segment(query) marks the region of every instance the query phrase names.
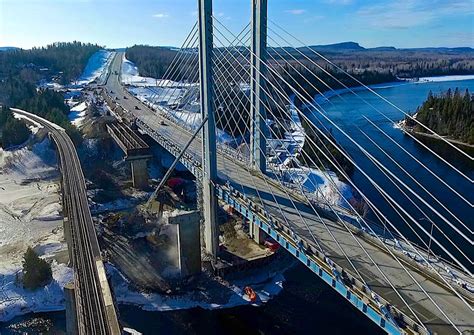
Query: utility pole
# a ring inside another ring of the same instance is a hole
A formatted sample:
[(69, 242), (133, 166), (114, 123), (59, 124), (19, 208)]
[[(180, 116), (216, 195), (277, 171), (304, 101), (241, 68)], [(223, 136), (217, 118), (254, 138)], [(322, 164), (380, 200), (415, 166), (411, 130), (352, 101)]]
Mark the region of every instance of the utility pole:
[(215, 187), (217, 176), (217, 162), (215, 116), (214, 117), (212, 86), (213, 88), (212, 67), (213, 45), (212, 4), (212, 0), (198, 0), (199, 46), (199, 63), (200, 85), (200, 100), (202, 120), (208, 119), (202, 129), (202, 162), (203, 174), (202, 178), (203, 198), (204, 234), (204, 241), (207, 252), (215, 258), (217, 254), (218, 242), (217, 209), (217, 201)]
[(251, 23), (252, 29), (251, 60), (251, 76), (250, 80), (251, 88), (251, 105), (250, 109), (251, 127), (250, 152), (250, 159), (254, 168), (264, 173), (266, 172), (266, 139), (268, 132), (266, 122), (266, 111), (263, 102), (267, 102), (262, 87), (266, 86), (265, 76), (267, 71), (266, 67), (267, 49), (267, 0), (251, 0), (252, 4), (252, 18)]

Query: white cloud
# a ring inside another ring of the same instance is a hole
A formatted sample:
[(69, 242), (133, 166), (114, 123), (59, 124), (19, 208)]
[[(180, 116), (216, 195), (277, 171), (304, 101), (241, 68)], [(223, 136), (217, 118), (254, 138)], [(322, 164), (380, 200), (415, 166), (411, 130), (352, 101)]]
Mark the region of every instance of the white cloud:
[(158, 14), (154, 14), (153, 17), (156, 18), (161, 19), (169, 17), (169, 14), (165, 13), (156, 13)]
[(470, 0), (450, 0), (452, 1), (436, 0), (429, 1), (423, 0), (406, 0), (402, 1), (396, 0), (391, 0), (383, 4), (371, 5), (363, 7), (357, 12), (358, 18), (362, 21), (367, 23), (372, 26), (380, 28), (387, 28), (404, 29), (423, 25), (434, 22), (443, 18), (456, 15), (470, 15), (474, 13), (474, 6)]
[(300, 15), (306, 13), (306, 10), (304, 9), (293, 9), (289, 10), (287, 10), (284, 12), (294, 15)]

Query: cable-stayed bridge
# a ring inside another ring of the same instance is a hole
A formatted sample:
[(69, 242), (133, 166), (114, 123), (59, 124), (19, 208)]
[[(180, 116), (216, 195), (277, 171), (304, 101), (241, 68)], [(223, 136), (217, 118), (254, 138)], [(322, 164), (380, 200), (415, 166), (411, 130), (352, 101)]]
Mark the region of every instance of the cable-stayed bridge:
[[(121, 79), (123, 53), (116, 53), (106, 86), (107, 99), (123, 117), (133, 120), (141, 131), (149, 135), (172, 154), (178, 157), (197, 129), (203, 126), (180, 160), (195, 175), (201, 186), (205, 248), (211, 256), (218, 257), (218, 230), (216, 212), (219, 205), (228, 204), (249, 220), (251, 233), (258, 242), (263, 233), (273, 238), (368, 317), (390, 334), (468, 333), (474, 330), (472, 260), (472, 189), (472, 178), (410, 133), (405, 133), (429, 154), (434, 156), (464, 183), (463, 189), (458, 189), (391, 138), (377, 123), (365, 116), (368, 125), (378, 132), (397, 150), (403, 151), (436, 181), (428, 183), (407, 171), (404, 162), (395, 160), (380, 141), (371, 137), (368, 129), (358, 129), (373, 145), (369, 149), (325, 113), (324, 106), (312, 99), (313, 93), (320, 93), (318, 82), (335, 95), (345, 98), (330, 85), (345, 87), (349, 93), (359, 97), (357, 91), (347, 86), (349, 82), (365, 86), (352, 75), (294, 37), (277, 24), (267, 19), (267, 4), (265, 0), (252, 0), (252, 22), (235, 34), (212, 14), (212, 0), (200, 0), (198, 19), (164, 76), (152, 87), (143, 87), (147, 95), (140, 95), (141, 102), (124, 87), (127, 82)], [(349, 152), (336, 142), (336, 135), (351, 144), (363, 158), (374, 166), (384, 179), (376, 178)], [(364, 177), (374, 190), (374, 194), (369, 194), (353, 181), (344, 168), (342, 161), (348, 162)], [(431, 190), (436, 188), (444, 189), (471, 214), (459, 213), (436, 197)], [(340, 179), (344, 179), (374, 218), (369, 220), (343, 188)], [(301, 171), (309, 171), (311, 167), (319, 167), (321, 177), (329, 183), (323, 188), (317, 180), (301, 177)], [(419, 122), (375, 91), (366, 87), (374, 96), (414, 121)], [(452, 150), (468, 159), (473, 159), (445, 139), (420, 124)], [(374, 108), (380, 117), (395, 123), (386, 113), (360, 97), (363, 102)], [(311, 129), (311, 136), (304, 136), (303, 130)], [(315, 117), (308, 117), (307, 110)]]

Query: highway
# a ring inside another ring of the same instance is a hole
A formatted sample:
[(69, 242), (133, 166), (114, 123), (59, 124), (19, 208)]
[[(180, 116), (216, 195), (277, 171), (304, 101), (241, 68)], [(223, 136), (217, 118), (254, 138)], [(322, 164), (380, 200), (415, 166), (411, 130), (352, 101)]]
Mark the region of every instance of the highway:
[(56, 125), (40, 117), (18, 109), (11, 109), (16, 113), (21, 115), (39, 124), (48, 131), (56, 146), (59, 156), (59, 165), (62, 177), (62, 189), (63, 211), (65, 215), (65, 236), (69, 248), (72, 252), (72, 261), (74, 273), (77, 325), (79, 334), (121, 334), (116, 313), (101, 257), (99, 246), (90, 211), (86, 192), (85, 181), (78, 156), (73, 143), (64, 130)]
[[(474, 328), (474, 316), (472, 308), (472, 296), (467, 292), (462, 293), (471, 306), (466, 306), (439, 278), (429, 271), (422, 271), (407, 260), (393, 257), (384, 247), (368, 239), (353, 234), (340, 223), (326, 218), (319, 218), (313, 210), (293, 191), (280, 186), (258, 173), (249, 173), (248, 167), (232, 157), (221, 153), (218, 156), (218, 172), (220, 180), (227, 181), (238, 191), (253, 196), (255, 205), (262, 208), (290, 228), (314, 249), (318, 249), (313, 235), (326, 252), (329, 258), (354, 277), (358, 277), (346, 258), (345, 253), (367, 284), (380, 297), (412, 319), (416, 320), (413, 314), (403, 301), (405, 301), (432, 333), (443, 334), (456, 334), (462, 331), (472, 332)], [(130, 114), (144, 123), (153, 131), (165, 137), (175, 145), (182, 148), (191, 136), (190, 132), (165, 118), (142, 103), (128, 92), (120, 83), (121, 64), (123, 53), (117, 53), (111, 67), (110, 76), (105, 87), (108, 93)], [(198, 137), (189, 148), (189, 154), (195, 158), (198, 165), (201, 160), (201, 141)], [(375, 305), (374, 299), (370, 294), (363, 298)], [(369, 259), (367, 253), (378, 265), (382, 271), (379, 271)], [(446, 315), (453, 321), (454, 326), (448, 322)], [(397, 288), (400, 296), (393, 290), (392, 285)], [(423, 290), (429, 293), (432, 300), (427, 297)], [(294, 203), (300, 211), (295, 211)], [(409, 269), (404, 270), (401, 263)], [(415, 284), (413, 277), (420, 284)], [(258, 200), (258, 195), (263, 201)], [(146, 132), (150, 131), (142, 128)]]

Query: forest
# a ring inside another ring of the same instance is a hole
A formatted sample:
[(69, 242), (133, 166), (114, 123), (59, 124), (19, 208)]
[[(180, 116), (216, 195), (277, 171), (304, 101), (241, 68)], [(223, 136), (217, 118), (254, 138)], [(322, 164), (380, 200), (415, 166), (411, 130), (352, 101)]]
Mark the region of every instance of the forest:
[(12, 112), (1, 107), (0, 110), (0, 147), (6, 148), (24, 143), (28, 139), (30, 132), (26, 125), (23, 121), (18, 120), (14, 118)]
[[(444, 94), (435, 95), (430, 91), (426, 100), (417, 110), (415, 114), (416, 120), (420, 122), (438, 134), (444, 136), (470, 144), (474, 144), (474, 96), (468, 90), (461, 92), (457, 87), (454, 92), (450, 89)], [(407, 117), (405, 120), (405, 125), (411, 128), (415, 131), (428, 133), (430, 132), (411, 119)]]
[(28, 49), (29, 50), (19, 49), (14, 49), (0, 52), (0, 78), (6, 78), (19, 75), (24, 79), (30, 82), (38, 80), (41, 76), (55, 74), (60, 74), (60, 83), (65, 84), (78, 77), (82, 72), (90, 56), (102, 47), (94, 44), (77, 42), (73, 42), (60, 42), (49, 45), (45, 47)]
[[(81, 143), (81, 133), (68, 121), (69, 108), (64, 102), (64, 98), (62, 93), (49, 90), (36, 88), (38, 81), (46, 76), (58, 75), (60, 82), (69, 82), (80, 75), (92, 54), (99, 50), (99, 46), (77, 42), (69, 43), (56, 43), (43, 48), (34, 48), (30, 50), (17, 49), (0, 52), (0, 99), (0, 104), (9, 107), (21, 108), (45, 118), (65, 128), (75, 144)], [(5, 119), (6, 134), (10, 133), (10, 128), (19, 126), (11, 121), (7, 123)]]
[(142, 76), (157, 78), (162, 78), (166, 70), (177, 53), (177, 51), (173, 49), (165, 47), (154, 47), (143, 45), (136, 45), (126, 49), (126, 58), (137, 65)]

